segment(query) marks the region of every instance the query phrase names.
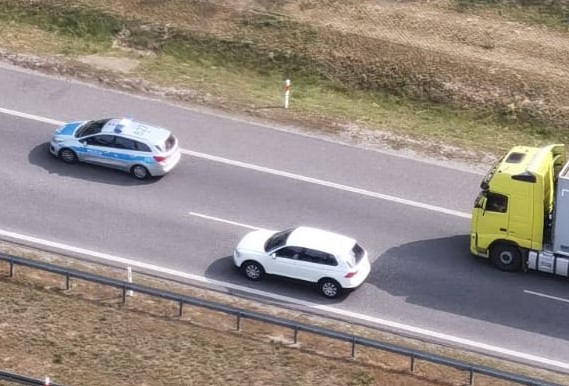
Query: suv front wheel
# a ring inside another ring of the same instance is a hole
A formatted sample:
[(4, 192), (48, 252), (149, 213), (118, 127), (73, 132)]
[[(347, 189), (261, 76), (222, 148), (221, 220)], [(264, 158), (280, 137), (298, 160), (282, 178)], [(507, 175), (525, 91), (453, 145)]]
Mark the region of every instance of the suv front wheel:
[(253, 261), (247, 261), (242, 264), (241, 269), (243, 273), (248, 279), (253, 281), (257, 281), (261, 280), (264, 274), (264, 272), (263, 267), (259, 264)]

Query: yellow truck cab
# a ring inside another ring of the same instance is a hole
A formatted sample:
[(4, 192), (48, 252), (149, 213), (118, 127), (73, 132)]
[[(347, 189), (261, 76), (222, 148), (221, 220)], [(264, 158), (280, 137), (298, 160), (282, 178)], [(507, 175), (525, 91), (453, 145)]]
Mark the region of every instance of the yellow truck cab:
[(499, 268), (506, 271), (515, 271), (530, 269), (553, 273), (564, 276), (569, 276), (569, 164), (565, 164), (565, 145), (550, 145), (541, 148), (520, 146), (514, 147), (492, 167), (481, 183), (481, 191), (477, 198), (472, 212), (470, 250), (472, 254), (489, 259)]

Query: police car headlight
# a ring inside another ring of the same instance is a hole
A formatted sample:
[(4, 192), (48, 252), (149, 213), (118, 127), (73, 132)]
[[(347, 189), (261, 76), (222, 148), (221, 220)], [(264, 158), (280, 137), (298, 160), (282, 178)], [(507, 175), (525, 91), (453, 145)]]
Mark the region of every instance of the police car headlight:
[(61, 143), (65, 141), (65, 138), (55, 137), (54, 136), (53, 141), (57, 143)]

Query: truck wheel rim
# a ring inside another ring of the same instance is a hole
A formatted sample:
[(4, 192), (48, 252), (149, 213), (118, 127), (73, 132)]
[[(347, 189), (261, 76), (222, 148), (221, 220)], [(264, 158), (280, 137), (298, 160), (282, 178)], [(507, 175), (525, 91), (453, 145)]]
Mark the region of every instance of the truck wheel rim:
[(508, 265), (512, 263), (513, 261), (513, 255), (509, 252), (502, 252), (499, 257), (500, 261), (504, 264)]

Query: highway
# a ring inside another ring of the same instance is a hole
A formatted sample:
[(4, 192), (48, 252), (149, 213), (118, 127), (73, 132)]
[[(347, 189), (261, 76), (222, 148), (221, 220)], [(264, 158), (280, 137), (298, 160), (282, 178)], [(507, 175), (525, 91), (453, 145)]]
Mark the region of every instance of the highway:
[[(402, 326), (405, 333), (420, 331), (432, 338), (569, 372), (569, 300), (567, 280), (537, 273), (508, 274), (495, 269), (487, 262), (468, 255), (469, 213), (482, 176), (465, 170), (352, 146), (308, 135), (300, 130), (269, 127), (205, 109), (188, 109), (161, 101), (124, 94), (58, 78), (53, 78), (4, 66), (0, 68), (0, 164), (0, 230), (129, 259), (226, 283), (228, 287), (239, 286), (274, 294), (305, 304), (322, 305), (324, 310), (372, 321), (388, 321)], [(373, 270), (364, 286), (335, 302), (324, 299), (312, 287), (272, 278), (256, 284), (246, 281), (232, 265), (230, 256), (238, 240), (254, 227), (282, 229), (297, 225), (311, 225), (353, 236), (369, 251)], [(120, 172), (87, 165), (67, 165), (48, 154), (47, 144), (59, 121), (127, 116), (170, 128), (179, 139), (185, 154), (177, 168), (164, 178), (142, 182)]]

